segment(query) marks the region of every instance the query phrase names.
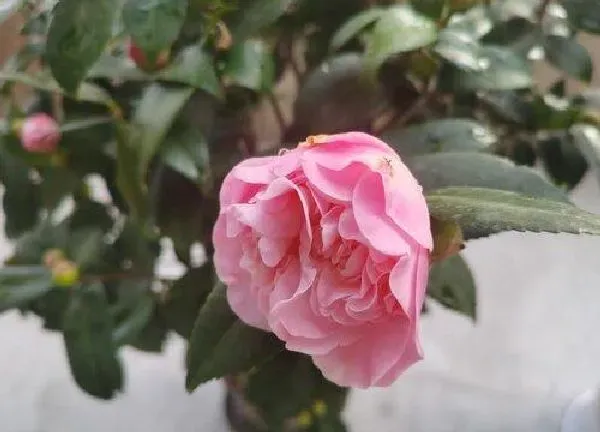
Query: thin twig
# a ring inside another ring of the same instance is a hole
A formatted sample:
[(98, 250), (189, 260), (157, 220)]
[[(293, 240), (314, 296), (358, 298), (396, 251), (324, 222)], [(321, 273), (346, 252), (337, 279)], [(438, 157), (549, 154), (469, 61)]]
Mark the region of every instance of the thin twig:
[(397, 112), (383, 121), (374, 131), (378, 135), (392, 125), (396, 125), (401, 126), (407, 123), (424, 108), (426, 107), (431, 98), (435, 93), (435, 80), (430, 80), (425, 89), (408, 109), (402, 112)]
[(285, 118), (283, 112), (279, 103), (274, 93), (270, 92), (268, 95), (269, 104), (270, 103), (277, 121), (280, 133), (280, 137), (282, 137), (287, 127)]

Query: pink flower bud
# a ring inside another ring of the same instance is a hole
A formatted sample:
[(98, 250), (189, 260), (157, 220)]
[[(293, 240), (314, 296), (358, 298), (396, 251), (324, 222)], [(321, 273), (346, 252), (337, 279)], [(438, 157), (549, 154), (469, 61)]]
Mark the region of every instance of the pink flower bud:
[(21, 141), (23, 148), (29, 152), (40, 153), (49, 153), (55, 150), (61, 138), (60, 128), (56, 121), (51, 117), (44, 113), (37, 113), (25, 119), (21, 125), (20, 134)]

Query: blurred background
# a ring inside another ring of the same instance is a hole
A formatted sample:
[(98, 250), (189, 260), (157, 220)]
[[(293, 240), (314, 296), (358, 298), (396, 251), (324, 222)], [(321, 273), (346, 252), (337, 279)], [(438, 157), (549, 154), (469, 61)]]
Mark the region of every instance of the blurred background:
[[(346, 416), (351, 431), (465, 432), (510, 431), (558, 431), (565, 409), (575, 397), (590, 389), (600, 387), (600, 277), (599, 264), (600, 238), (536, 234), (507, 233), (469, 243), (464, 255), (471, 266), (478, 286), (478, 320), (475, 324), (466, 318), (432, 304), (422, 323), (422, 337), (426, 358), (387, 389), (352, 392)], [(190, 395), (184, 391), (183, 341), (172, 336), (163, 355), (147, 354), (126, 347), (123, 352), (126, 368), (126, 392), (113, 401), (103, 402), (88, 397), (72, 382), (60, 335), (44, 332), (37, 318), (12, 312), (0, 316), (0, 368), (3, 378), (0, 387), (0, 432), (157, 432), (228, 431), (222, 410), (224, 388), (218, 383), (209, 383)], [(570, 194), (576, 204), (595, 213), (600, 213), (600, 192), (593, 169)], [(0, 27), (0, 63), (19, 47), (19, 17), (13, 17)], [(269, 147), (280, 138), (271, 110), (265, 109), (254, 117), (256, 131), (260, 131), (258, 144)], [(296, 91), (292, 82), (283, 81), (276, 90), (286, 116)], [(561, 74), (546, 66), (537, 63), (536, 78), (542, 86), (549, 85)], [(579, 41), (590, 50), (596, 65), (600, 65), (600, 39), (586, 35)], [(0, 255), (4, 258), (10, 255), (11, 243), (0, 237)], [(569, 81), (568, 91), (581, 91), (582, 84)], [(171, 256), (164, 256), (162, 265), (167, 268), (173, 264)], [(590, 86), (600, 85), (600, 74), (596, 73)], [(27, 98), (27, 89), (22, 89), (23, 98)]]

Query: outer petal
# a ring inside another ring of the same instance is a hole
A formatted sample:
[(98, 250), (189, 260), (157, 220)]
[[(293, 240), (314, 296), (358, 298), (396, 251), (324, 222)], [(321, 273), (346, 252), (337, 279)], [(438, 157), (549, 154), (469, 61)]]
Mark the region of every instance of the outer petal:
[(368, 172), (361, 180), (356, 187), (352, 200), (353, 211), (357, 225), (362, 234), (373, 248), (382, 253), (388, 255), (399, 256), (409, 252), (411, 239), (387, 214), (382, 175), (377, 172)]
[(400, 304), (403, 310), (413, 323), (417, 321), (424, 301), (426, 290), (430, 265), (429, 258), (429, 252), (422, 248), (420, 248), (409, 255), (402, 257), (397, 263), (390, 274), (389, 281), (390, 289)]
[(347, 346), (341, 346), (324, 355), (316, 355), (312, 357), (315, 364), (329, 380), (341, 386), (361, 388), (389, 386), (402, 372), (421, 357), (413, 344), (412, 329), (408, 320), (399, 318), (374, 326), (366, 326), (359, 341)]

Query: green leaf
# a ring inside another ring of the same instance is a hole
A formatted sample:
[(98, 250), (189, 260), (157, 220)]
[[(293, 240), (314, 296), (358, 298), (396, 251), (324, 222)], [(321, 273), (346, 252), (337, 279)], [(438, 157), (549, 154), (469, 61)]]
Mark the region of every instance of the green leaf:
[(464, 69), (477, 71), (486, 61), (484, 57), (483, 47), (480, 44), (475, 34), (464, 29), (451, 27), (445, 29), (440, 32), (438, 40), (433, 50), (441, 57), (450, 62), (457, 67)]
[(225, 286), (219, 283), (210, 295), (200, 311), (190, 337), (187, 358), (186, 390), (192, 391), (201, 384), (215, 378), (247, 371), (265, 361), (282, 350), (282, 346), (273, 335), (248, 326), (241, 322), (231, 310), (227, 301)]
[(476, 321), (477, 315), (476, 310), (477, 304), (476, 289), (475, 282), (468, 265), (460, 255), (455, 255), (446, 259), (433, 264), (430, 270), (427, 292), (428, 296), (447, 308), (465, 315)]
[(544, 198), (560, 201), (568, 202), (568, 198), (565, 193), (544, 179), (535, 171), (528, 167), (514, 165), (510, 160), (492, 155), (480, 153), (457, 153), (441, 153), (418, 156), (407, 161), (409, 167), (414, 175), (426, 191), (447, 187), (462, 186), (495, 189), (518, 192), (528, 196)]
[(4, 227), (5, 234), (9, 239), (13, 239), (33, 228), (39, 219), (39, 215), (41, 204), (41, 200), (40, 187), (31, 180), (30, 173), (30, 167), (22, 161), (11, 154), (4, 148), (0, 148), (0, 181), (4, 184), (3, 204), (4, 216), (5, 214)]
[(169, 88), (157, 84), (153, 84), (146, 88), (138, 105), (134, 115), (133, 123), (140, 130), (141, 134), (138, 139), (139, 151), (138, 155), (140, 170), (144, 176), (152, 159), (155, 155), (170, 128), (182, 109), (193, 93), (193, 89), (189, 88)]
[(49, 292), (53, 285), (51, 274), (47, 269), (41, 266), (9, 266), (0, 269), (0, 313), (10, 309), (20, 307), (40, 297)]
[(541, 198), (534, 198), (513, 192), (499, 190), (462, 187), (455, 187), (436, 190), (426, 196), (431, 215), (441, 220), (453, 220), (461, 226), (465, 239), (474, 239), (505, 231), (521, 231), (584, 234), (600, 235), (600, 217), (580, 209), (568, 203)]
[(215, 61), (209, 54), (204, 51), (200, 45), (193, 45), (182, 50), (174, 61), (165, 69), (160, 72), (156, 77), (163, 80), (183, 83), (204, 91), (216, 97), (221, 97), (223, 92), (214, 67)]
[(118, 129), (117, 160), (117, 181), (121, 192), (127, 201), (131, 210), (136, 218), (141, 219), (148, 218), (149, 206), (147, 194), (146, 176), (149, 165), (155, 155), (176, 118), (193, 93), (193, 88), (168, 88), (155, 83), (146, 88), (138, 105), (131, 125), (121, 124)]
[(114, 13), (119, 10), (120, 0), (60, 0), (53, 10), (53, 16), (48, 33), (46, 45), (46, 59), (56, 80), (68, 93), (75, 94), (88, 71), (101, 55), (112, 35)]
[(600, 34), (600, 4), (595, 0), (565, 0), (561, 3), (565, 8), (567, 10), (568, 18), (572, 25), (581, 30), (591, 33)]
[(263, 92), (270, 91), (274, 83), (275, 64), (271, 51), (264, 41), (260, 40), (245, 40), (244, 42), (234, 45), (229, 52), (224, 70), (224, 80), (232, 84), (258, 92)]
[(183, 134), (179, 134), (167, 137), (161, 149), (161, 159), (165, 164), (197, 184), (203, 184), (210, 176), (210, 161), (207, 141), (203, 135), (196, 129), (185, 129)]
[(63, 200), (77, 190), (81, 185), (80, 179), (70, 170), (62, 168), (44, 167), (44, 169), (38, 169), (41, 178), (40, 187), (40, 191), (42, 203), (45, 208), (51, 211), (55, 209)]
[(189, 339), (196, 319), (200, 310), (205, 302), (214, 285), (214, 272), (212, 263), (208, 263), (201, 267), (190, 269), (185, 275), (174, 283), (168, 290), (165, 295), (161, 310), (169, 327), (186, 339)]
[(150, 80), (153, 76), (136, 67), (136, 65), (128, 58), (123, 56), (119, 57), (105, 53), (105, 54), (101, 56), (88, 73), (87, 78), (89, 79), (106, 78), (111, 80), (134, 81), (139, 81)]
[(456, 69), (453, 73), (450, 79), (454, 87), (465, 90), (509, 90), (530, 87), (533, 83), (531, 67), (527, 60), (515, 52), (507, 48), (496, 46), (483, 46), (477, 61), (479, 68), (472, 70), (464, 70)]
[(271, 430), (284, 430), (283, 426), (287, 420), (295, 417), (303, 411), (311, 411), (315, 402), (320, 401), (326, 406), (328, 419), (337, 418), (344, 406), (347, 390), (327, 381), (308, 356), (293, 352), (285, 351), (274, 357), (248, 376), (246, 395), (248, 400), (253, 406), (257, 407)]
[(448, 152), (487, 151), (498, 139), (489, 128), (474, 120), (457, 118), (458, 119), (444, 119), (431, 121), (407, 128), (403, 125), (386, 130), (382, 135), (382, 139), (392, 146), (402, 157), (406, 157), (437, 152)]
[(366, 27), (381, 18), (386, 10), (378, 7), (373, 7), (360, 12), (352, 17), (341, 26), (338, 29), (331, 40), (330, 44), (331, 50), (337, 50), (341, 48), (351, 40)]
[(448, 5), (448, 0), (411, 0), (410, 2), (412, 6), (416, 11), (433, 19), (436, 20), (440, 19), (445, 11), (445, 10)]
[(366, 61), (370, 70), (376, 70), (387, 60), (395, 55), (427, 46), (436, 41), (437, 31), (435, 22), (426, 17), (419, 14), (407, 5), (398, 5), (385, 10), (384, 14), (377, 22), (373, 28), (366, 36), (366, 45), (365, 49)]
[(123, 389), (124, 380), (122, 367), (117, 356), (117, 349), (112, 336), (112, 324), (107, 301), (102, 283), (96, 283), (78, 287), (73, 293), (65, 317), (63, 334), (72, 375), (79, 387), (89, 394), (100, 399), (110, 399)]
[(135, 43), (148, 57), (152, 63), (163, 49), (169, 49), (171, 45), (177, 38), (185, 21), (188, 4), (188, 0), (127, 0), (123, 8), (122, 17), (125, 30), (132, 38)]
[(573, 142), (583, 155), (591, 167), (593, 167), (597, 175), (600, 175), (600, 130), (594, 126), (583, 124), (576, 124), (571, 128), (569, 132), (573, 140)]
[(98, 264), (102, 257), (107, 245), (104, 240), (104, 232), (98, 227), (89, 227), (87, 228), (81, 228), (70, 233), (69, 242), (67, 248), (67, 254), (77, 265), (80, 269), (84, 271)]
[(250, 0), (241, 5), (230, 23), (229, 28), (232, 34), (234, 41), (238, 42), (248, 37), (256, 34), (264, 28), (272, 24), (279, 19), (294, 2), (294, 0)]
[(569, 136), (556, 136), (538, 141), (536, 146), (541, 159), (547, 172), (553, 181), (559, 186), (566, 185), (569, 190), (573, 189), (580, 182), (587, 171), (588, 165), (585, 158), (577, 147), (572, 141)]
[(547, 61), (560, 70), (565, 72), (571, 76), (585, 82), (591, 82), (593, 71), (593, 62), (588, 50), (574, 39), (553, 35), (547, 35), (545, 39), (544, 48)]
[(80, 101), (84, 101), (93, 103), (104, 104), (110, 101), (110, 95), (100, 87), (91, 83), (83, 82), (79, 87), (75, 94), (65, 94), (64, 89), (50, 76), (44, 73), (32, 74), (14, 72), (0, 72), (0, 81), (7, 81), (20, 83), (38, 90), (50, 92), (57, 92)]
[(125, 319), (119, 322), (118, 326), (116, 326), (113, 332), (113, 339), (116, 346), (121, 346), (126, 344), (135, 342), (137, 338), (143, 331), (153, 316), (155, 305), (153, 298), (149, 295), (144, 295), (139, 298), (136, 298), (136, 302), (131, 309), (127, 311), (127, 315)]

